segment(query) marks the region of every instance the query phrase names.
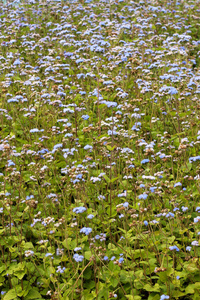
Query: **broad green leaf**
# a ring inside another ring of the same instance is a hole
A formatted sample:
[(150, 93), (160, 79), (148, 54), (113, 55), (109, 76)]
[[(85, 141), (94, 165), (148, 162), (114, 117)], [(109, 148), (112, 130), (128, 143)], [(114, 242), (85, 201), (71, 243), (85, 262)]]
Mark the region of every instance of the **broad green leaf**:
[(149, 284), (144, 285), (144, 289), (147, 291), (152, 292), (160, 292), (160, 287), (158, 283), (157, 283), (153, 286), (152, 286)]
[(12, 289), (6, 293), (3, 299), (4, 300), (10, 300), (18, 298), (17, 297), (17, 295), (15, 289)]
[(37, 299), (41, 298), (41, 296), (37, 289), (35, 288), (34, 288), (30, 290), (28, 294), (24, 299), (25, 300)]

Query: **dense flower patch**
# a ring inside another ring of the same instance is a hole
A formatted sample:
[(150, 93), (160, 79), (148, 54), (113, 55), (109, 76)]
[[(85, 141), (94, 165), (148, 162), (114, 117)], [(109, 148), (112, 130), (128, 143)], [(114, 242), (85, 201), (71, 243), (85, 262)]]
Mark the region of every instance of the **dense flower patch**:
[(200, 300), (200, 251), (199, 247), (200, 225), (200, 31), (200, 16), (199, 1), (181, 0), (142, 0), (56, 1), (18, 0), (5, 2), (0, 8), (0, 178), (0, 284), (1, 296), (3, 300), (20, 299), (26, 300), (37, 299), (91, 300), (98, 299), (160, 300), (169, 299)]

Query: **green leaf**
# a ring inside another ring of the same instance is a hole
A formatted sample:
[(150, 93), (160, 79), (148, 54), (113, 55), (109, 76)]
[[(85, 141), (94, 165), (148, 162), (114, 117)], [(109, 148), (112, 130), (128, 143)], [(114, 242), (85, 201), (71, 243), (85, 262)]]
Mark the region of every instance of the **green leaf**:
[(119, 281), (117, 278), (113, 277), (111, 277), (110, 280), (111, 283), (114, 288), (118, 285)]
[(27, 242), (23, 245), (24, 249), (28, 250), (33, 249), (34, 249), (34, 247), (32, 243), (33, 242)]
[(103, 175), (103, 176), (107, 183), (110, 183), (111, 182), (107, 175)]
[(115, 144), (112, 148), (110, 145), (108, 145), (106, 146), (109, 151), (113, 151), (116, 147)]
[(153, 287), (149, 284), (144, 285), (144, 289), (147, 291), (152, 292), (160, 292), (160, 288), (159, 284), (156, 283)]
[(11, 290), (7, 292), (3, 299), (4, 300), (10, 300), (18, 298), (17, 297), (17, 295), (15, 289), (11, 289)]
[(90, 268), (88, 268), (84, 271), (83, 276), (83, 278), (88, 280), (89, 279), (91, 278), (92, 274), (92, 272)]
[(6, 266), (4, 265), (3, 264), (0, 268), (0, 275), (5, 269), (6, 271)]
[(73, 250), (76, 246), (76, 240), (72, 240), (71, 238), (68, 238), (62, 242), (63, 246), (68, 249), (71, 250)]
[(127, 299), (130, 300), (141, 300), (141, 297), (137, 295), (136, 296), (130, 295), (126, 295)]
[(85, 253), (85, 257), (88, 261), (90, 259), (92, 255), (91, 251), (86, 251)]
[(199, 271), (199, 270), (195, 262), (190, 263), (187, 267), (187, 270), (192, 273)]
[(151, 293), (148, 298), (148, 300), (159, 300), (160, 299), (160, 295), (155, 293)]
[(118, 177), (111, 179), (110, 183), (111, 182), (112, 183), (116, 181), (119, 177)]
[(195, 285), (194, 284), (190, 284), (185, 290), (185, 293), (188, 294), (192, 294), (196, 291), (194, 289)]
[(24, 276), (26, 273), (25, 271), (16, 271), (18, 272), (14, 272), (14, 274), (17, 278), (21, 280)]
[(35, 288), (34, 288), (30, 290), (28, 294), (24, 299), (25, 300), (37, 299), (41, 298), (41, 296), (37, 289)]

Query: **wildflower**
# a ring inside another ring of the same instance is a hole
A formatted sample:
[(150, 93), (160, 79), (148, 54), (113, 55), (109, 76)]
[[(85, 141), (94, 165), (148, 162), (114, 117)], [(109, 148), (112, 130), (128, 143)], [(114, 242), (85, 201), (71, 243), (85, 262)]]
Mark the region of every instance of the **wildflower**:
[(56, 251), (56, 255), (58, 256), (63, 254), (64, 249), (62, 248), (63, 249), (57, 248)]
[(84, 260), (84, 256), (82, 255), (80, 255), (76, 253), (76, 254), (73, 255), (74, 260), (77, 262), (82, 262)]
[(161, 294), (160, 300), (170, 299), (169, 298), (169, 296), (164, 294), (162, 296)]
[(46, 252), (45, 257), (47, 257), (51, 256), (51, 259), (53, 259), (53, 254), (51, 253), (47, 253)]
[(8, 167), (13, 166), (15, 166), (15, 164), (12, 160), (8, 160)]
[(94, 217), (94, 215), (93, 214), (89, 214), (87, 217), (87, 219), (93, 219)]
[(149, 162), (151, 160), (147, 159), (143, 159), (141, 162), (141, 164), (144, 164)]
[(174, 218), (174, 214), (170, 212), (167, 214), (166, 213), (166, 218)]
[(181, 186), (183, 185), (179, 182), (177, 183), (176, 184), (175, 182), (174, 187)]
[(67, 268), (63, 267), (63, 268), (60, 266), (58, 266), (56, 272), (56, 273), (60, 273), (60, 274), (65, 272), (63, 271)]
[(145, 185), (144, 184), (140, 184), (139, 188), (140, 187), (141, 188), (145, 188)]
[(190, 157), (189, 160), (190, 164), (192, 162), (197, 162), (195, 161), (200, 160), (200, 155), (195, 157)]
[(92, 231), (92, 228), (87, 227), (89, 228), (85, 227), (83, 227), (80, 231), (80, 233), (85, 233), (85, 235), (89, 235)]
[(86, 145), (85, 147), (84, 145), (84, 150), (90, 150), (88, 149), (92, 150), (94, 148), (90, 145)]
[(110, 259), (106, 256), (104, 256), (103, 260), (106, 261)]
[(178, 252), (180, 251), (178, 247), (176, 246), (170, 246), (169, 249), (170, 250), (172, 251), (175, 250)]
[(188, 209), (188, 207), (186, 207), (182, 206), (181, 208), (183, 212), (186, 212)]
[(194, 218), (194, 223), (198, 223), (200, 220), (200, 216), (196, 216), (198, 217)]
[(89, 116), (87, 115), (82, 115), (82, 119), (84, 120), (88, 120), (89, 118)]
[(126, 197), (127, 195), (127, 191), (122, 192), (124, 193), (118, 194), (118, 197)]
[(120, 257), (118, 261), (119, 261), (120, 264), (124, 262), (124, 258), (122, 257)]
[(148, 223), (145, 219), (144, 224), (146, 226), (148, 226)]
[(80, 251), (81, 250), (83, 249), (81, 247), (77, 247), (73, 250), (76, 252)]
[(27, 257), (32, 256), (34, 255), (34, 251), (30, 250), (26, 250), (25, 253), (26, 258)]
[(194, 246), (199, 246), (199, 242), (197, 241), (192, 241), (191, 245)]
[(185, 248), (187, 249), (185, 250), (190, 252), (192, 248), (193, 247), (188, 246)]
[(179, 208), (177, 207), (176, 206), (173, 210), (174, 212), (179, 211)]
[(40, 130), (36, 128), (32, 129), (31, 128), (30, 133), (32, 133), (40, 132)]
[(148, 196), (146, 193), (142, 193), (144, 194), (141, 194), (137, 197), (140, 199), (146, 200)]
[(85, 212), (87, 209), (84, 207), (77, 207), (73, 209), (73, 212), (77, 214)]

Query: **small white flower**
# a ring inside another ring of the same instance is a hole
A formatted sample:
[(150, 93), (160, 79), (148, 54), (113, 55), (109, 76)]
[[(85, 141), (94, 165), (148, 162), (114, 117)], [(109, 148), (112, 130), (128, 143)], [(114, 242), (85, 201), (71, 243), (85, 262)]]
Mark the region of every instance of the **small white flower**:
[(25, 253), (26, 258), (27, 257), (32, 256), (34, 255), (34, 251), (30, 250), (26, 250)]

